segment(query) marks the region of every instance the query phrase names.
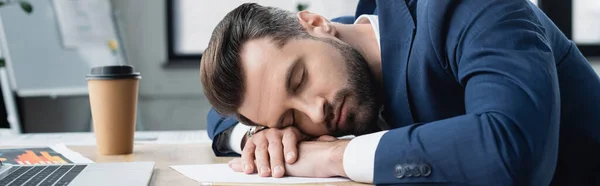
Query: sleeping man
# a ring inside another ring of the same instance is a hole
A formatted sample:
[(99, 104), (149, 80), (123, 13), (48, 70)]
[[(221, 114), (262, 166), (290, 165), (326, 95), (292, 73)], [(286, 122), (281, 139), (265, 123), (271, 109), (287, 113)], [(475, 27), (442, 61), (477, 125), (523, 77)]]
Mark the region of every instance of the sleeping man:
[[(228, 163), (233, 170), (262, 176), (347, 177), (358, 182), (381, 184), (500, 185), (600, 185), (600, 113), (600, 80), (573, 42), (567, 39), (545, 14), (534, 5), (523, 0), (450, 1), (428, 0), (386, 1), (362, 0), (358, 5), (356, 15), (331, 21), (318, 14), (305, 11), (295, 13), (272, 7), (266, 7), (255, 4), (243, 4), (227, 14), (214, 30), (208, 47), (202, 56), (200, 72), (205, 95), (214, 108), (207, 117), (209, 133), (213, 140), (213, 149), (218, 156), (242, 155)], [(355, 135), (354, 139), (336, 139), (344, 135)]]

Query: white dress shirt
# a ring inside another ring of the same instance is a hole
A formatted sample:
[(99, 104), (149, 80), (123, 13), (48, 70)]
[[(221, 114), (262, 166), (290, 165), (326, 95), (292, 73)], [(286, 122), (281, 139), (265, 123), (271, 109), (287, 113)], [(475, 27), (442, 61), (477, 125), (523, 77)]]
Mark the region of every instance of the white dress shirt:
[[(374, 167), (375, 152), (381, 137), (387, 132), (387, 130), (379, 132), (356, 137), (350, 141), (345, 150), (343, 157), (343, 164), (344, 170), (349, 178), (355, 181), (359, 182), (372, 183), (373, 179)], [(246, 131), (251, 127), (238, 123), (234, 127), (229, 140), (229, 148), (241, 155), (241, 143)], [(378, 17), (375, 15), (361, 15), (355, 22), (354, 24), (370, 24), (374, 31), (379, 46), (380, 48), (380, 38)]]
[(229, 144), (229, 149), (230, 149), (239, 154), (242, 154), (241, 144), (243, 139), (246, 134), (246, 133), (250, 128), (251, 127), (240, 123), (237, 123), (234, 128), (230, 135)]

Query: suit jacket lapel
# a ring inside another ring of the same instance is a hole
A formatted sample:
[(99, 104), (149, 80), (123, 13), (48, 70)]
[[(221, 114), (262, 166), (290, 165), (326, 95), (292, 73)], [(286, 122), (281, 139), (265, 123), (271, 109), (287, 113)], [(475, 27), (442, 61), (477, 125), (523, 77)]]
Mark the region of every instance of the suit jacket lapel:
[(384, 115), (391, 126), (399, 127), (414, 123), (410, 108), (407, 88), (407, 66), (413, 39), (415, 32), (415, 24), (412, 16), (407, 6), (405, 1), (391, 0), (377, 0), (377, 4), (379, 24), (381, 48), (382, 72), (385, 96), (385, 106)]

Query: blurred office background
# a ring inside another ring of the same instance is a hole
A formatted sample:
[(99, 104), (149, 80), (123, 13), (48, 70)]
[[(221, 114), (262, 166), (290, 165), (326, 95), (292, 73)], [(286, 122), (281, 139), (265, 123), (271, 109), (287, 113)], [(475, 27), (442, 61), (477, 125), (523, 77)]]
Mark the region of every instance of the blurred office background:
[[(47, 132), (73, 132), (90, 131), (90, 120), (89, 101), (87, 97), (85, 75), (90, 66), (97, 65), (105, 60), (133, 65), (143, 75), (140, 83), (138, 119), (139, 130), (198, 130), (206, 128), (205, 116), (211, 107), (203, 95), (198, 70), (202, 52), (207, 45), (213, 28), (225, 14), (243, 2), (256, 2), (260, 4), (280, 7), (292, 11), (304, 8), (331, 18), (346, 15), (353, 15), (358, 0), (215, 0), (106, 0), (109, 19), (113, 28), (107, 29), (114, 32), (119, 45), (117, 52), (108, 52), (101, 48), (92, 52), (84, 52), (87, 46), (68, 47), (64, 42), (65, 36), (57, 17), (63, 10), (56, 8), (58, 1), (69, 3), (78, 2), (69, 0), (28, 0), (33, 6), (33, 11), (30, 15), (22, 11), (20, 6), (13, 1), (13, 6), (0, 6), (0, 57), (8, 61), (2, 83), (4, 107), (0, 107), (0, 128), (8, 128), (10, 123), (19, 123), (22, 132), (28, 133)], [(600, 0), (532, 0), (535, 4), (542, 8), (567, 36), (576, 42), (595, 68), (600, 71), (600, 38)], [(48, 71), (58, 74), (44, 78), (43, 74)], [(86, 12), (72, 12), (75, 16)], [(80, 0), (94, 2), (99, 0)]]

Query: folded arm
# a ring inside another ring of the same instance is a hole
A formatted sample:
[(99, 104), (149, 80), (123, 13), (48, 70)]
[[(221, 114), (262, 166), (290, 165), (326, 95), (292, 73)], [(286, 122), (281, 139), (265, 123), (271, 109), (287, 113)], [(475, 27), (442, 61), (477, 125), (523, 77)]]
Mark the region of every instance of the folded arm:
[(465, 89), (465, 115), (428, 123), (422, 123), (355, 138), (346, 146), (343, 158), (345, 172), (352, 180), (382, 184), (409, 183), (437, 183), (487, 185), (548, 185), (553, 175), (557, 154), (560, 104), (556, 71), (552, 52), (544, 37), (544, 31), (531, 10), (520, 1), (497, 1), (479, 12), (472, 12), (476, 16), (457, 47), (456, 61), (450, 64), (456, 79)]
[[(207, 115), (207, 132), (210, 138), (213, 140), (212, 145), (213, 151), (216, 156), (239, 156), (241, 149), (240, 145), (243, 134), (239, 137), (239, 131), (243, 131), (246, 126), (241, 124), (233, 117), (226, 117), (219, 114), (212, 108)], [(236, 140), (239, 139), (239, 142)]]

